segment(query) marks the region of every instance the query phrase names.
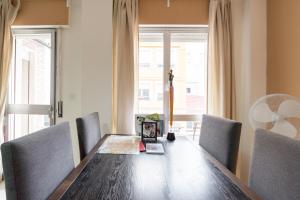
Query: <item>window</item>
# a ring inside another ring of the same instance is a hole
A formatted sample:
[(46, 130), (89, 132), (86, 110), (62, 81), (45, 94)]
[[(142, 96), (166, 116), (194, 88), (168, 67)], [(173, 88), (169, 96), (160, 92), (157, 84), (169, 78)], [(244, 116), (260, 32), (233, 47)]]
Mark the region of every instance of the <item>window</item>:
[[(139, 93), (136, 106), (137, 114), (141, 114), (156, 113), (163, 114), (163, 98), (156, 98), (156, 94), (163, 93), (163, 86), (162, 88), (164, 68), (157, 65), (164, 63), (163, 56), (163, 33), (144, 33), (140, 36), (139, 57), (139, 63), (144, 63), (146, 59), (147, 61), (154, 64), (148, 68), (142, 67), (144, 66), (139, 65), (138, 73), (137, 78), (138, 76), (138, 89)], [(141, 92), (145, 89), (149, 89), (149, 95), (147, 100), (140, 96)], [(148, 49), (148, 53), (146, 55), (144, 50), (142, 50), (146, 48)], [(156, 87), (156, 84), (160, 82), (161, 86)]]
[(186, 88), (186, 92), (187, 94), (191, 94), (191, 88)]
[(163, 60), (163, 48), (158, 47), (160, 48), (156, 51), (155, 50), (156, 56), (155, 54), (156, 62), (158, 67), (163, 68), (164, 65)]
[(177, 52), (177, 48), (175, 47), (176, 48), (172, 48), (171, 51), (171, 56), (172, 54), (171, 59), (171, 69), (175, 69), (177, 60), (178, 60)]
[(148, 100), (146, 101), (150, 100), (150, 83), (148, 82), (141, 82), (139, 86), (139, 90), (138, 94), (139, 100)]
[(54, 88), (55, 72), (54, 68), (55, 60), (55, 30), (50, 29), (38, 30), (18, 29), (13, 31), (13, 40), (14, 46), (9, 78), (9, 83), (7, 104), (7, 126), (8, 128), (5, 132), (6, 140), (14, 139), (44, 128), (48, 127), (54, 123), (54, 100), (55, 93)]
[[(208, 39), (207, 28), (194, 28), (184, 27), (178, 28), (140, 27), (139, 42), (139, 57), (140, 63), (137, 76), (138, 78), (137, 86), (139, 95), (135, 106), (136, 114), (148, 114), (157, 113), (164, 116), (165, 121), (168, 121), (169, 105), (168, 98), (168, 73), (171, 68), (175, 76), (174, 81), (175, 94), (174, 92), (174, 129), (181, 130), (178, 132), (192, 132), (194, 122), (199, 121), (203, 113), (206, 113), (206, 92), (207, 88), (206, 84), (207, 78), (207, 49)], [(141, 96), (145, 80), (149, 85), (149, 95), (147, 103)], [(145, 62), (153, 63), (155, 67), (145, 68), (141, 63)], [(166, 125), (165, 130), (169, 130)], [(148, 50), (146, 53), (144, 49)]]
[(148, 55), (151, 55), (151, 48), (143, 47), (145, 48), (141, 48), (139, 51), (139, 62), (140, 60), (139, 65), (141, 67), (150, 67), (150, 63), (151, 57)]
[(139, 100), (149, 100), (149, 89), (139, 89)]
[(155, 86), (155, 90), (156, 92), (155, 97), (156, 95), (156, 100), (159, 102), (163, 100), (163, 94), (162, 89), (161, 89), (163, 85), (161, 81), (159, 82), (157, 82)]

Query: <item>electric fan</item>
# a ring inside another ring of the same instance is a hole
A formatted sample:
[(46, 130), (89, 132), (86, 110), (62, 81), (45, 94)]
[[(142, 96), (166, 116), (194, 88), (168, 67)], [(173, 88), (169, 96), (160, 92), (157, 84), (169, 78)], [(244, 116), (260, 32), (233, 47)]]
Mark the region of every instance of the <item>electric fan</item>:
[(255, 129), (260, 128), (269, 130), (276, 133), (292, 138), (298, 138), (300, 134), (299, 135), (300, 125), (300, 101), (294, 97), (289, 95), (283, 94), (272, 94), (259, 98), (251, 108), (249, 112), (249, 116), (250, 122), (254, 130)]

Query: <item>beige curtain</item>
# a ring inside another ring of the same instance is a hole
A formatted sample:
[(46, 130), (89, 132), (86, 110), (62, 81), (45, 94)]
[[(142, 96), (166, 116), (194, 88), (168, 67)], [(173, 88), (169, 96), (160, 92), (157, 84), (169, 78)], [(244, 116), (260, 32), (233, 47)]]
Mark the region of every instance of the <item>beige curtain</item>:
[[(9, 68), (11, 58), (12, 48), (12, 41), (11, 26), (17, 14), (18, 10), (20, 6), (20, 0), (0, 0), (0, 85), (0, 140), (0, 144), (4, 142), (4, 136), (3, 127), (5, 107), (5, 103), (7, 91)], [(2, 174), (2, 162), (0, 162), (0, 174)], [(0, 158), (1, 161), (1, 155)]]
[(231, 0), (210, 0), (209, 15), (209, 33), (208, 66), (208, 113), (214, 115), (234, 119), (235, 117), (235, 108), (236, 104), (235, 89), (235, 80), (233, 60), (232, 53), (233, 52), (232, 47), (232, 29), (231, 6)]
[(12, 48), (12, 39), (11, 26), (14, 21), (20, 6), (20, 0), (1, 0), (0, 3), (0, 85), (0, 122), (1, 142), (5, 141), (4, 140), (3, 127), (3, 123), (5, 107), (5, 102), (6, 98), (8, 81), (9, 67), (11, 58)]
[(138, 44), (138, 0), (114, 0), (113, 3), (113, 133), (129, 134), (133, 134), (134, 105), (134, 100), (135, 76), (136, 56)]

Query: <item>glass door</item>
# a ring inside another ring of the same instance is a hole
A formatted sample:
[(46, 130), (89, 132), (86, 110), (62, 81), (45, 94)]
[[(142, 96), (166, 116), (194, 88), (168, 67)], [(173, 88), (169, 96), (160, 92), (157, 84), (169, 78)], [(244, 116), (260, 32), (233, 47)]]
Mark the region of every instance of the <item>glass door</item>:
[(175, 88), (174, 95), (174, 122), (173, 127), (177, 133), (192, 135), (196, 132), (200, 134), (199, 130), (203, 113), (204, 115), (207, 111), (207, 58), (208, 34), (206, 30), (187, 30), (181, 29), (176, 31), (174, 30), (170, 32), (170, 67), (173, 71), (174, 77), (173, 84)]
[(163, 33), (155, 32), (154, 33), (148, 32), (140, 33), (139, 56), (138, 79), (138, 96), (136, 109), (138, 114), (149, 114), (154, 113), (163, 114), (164, 112), (163, 104), (164, 104), (163, 100), (164, 90), (163, 86), (164, 70), (164, 59), (163, 54), (164, 48), (163, 37)]
[(169, 109), (168, 72), (172, 69), (175, 77), (173, 82), (174, 88), (174, 119), (173, 128), (176, 133), (188, 134), (193, 135), (200, 126), (202, 114), (207, 112), (207, 105), (206, 101), (207, 95), (207, 57), (208, 31), (207, 27), (140, 27), (139, 34), (139, 65), (137, 69), (137, 96), (135, 109), (136, 114), (148, 114), (157, 113), (161, 115), (165, 122), (165, 130), (169, 129), (168, 125), (169, 117)]
[(13, 30), (13, 36), (14, 46), (9, 79), (9, 85), (6, 114), (7, 118), (7, 127), (5, 133), (5, 140), (11, 140), (50, 126), (55, 123), (55, 69), (55, 30), (49, 29), (45, 30)]

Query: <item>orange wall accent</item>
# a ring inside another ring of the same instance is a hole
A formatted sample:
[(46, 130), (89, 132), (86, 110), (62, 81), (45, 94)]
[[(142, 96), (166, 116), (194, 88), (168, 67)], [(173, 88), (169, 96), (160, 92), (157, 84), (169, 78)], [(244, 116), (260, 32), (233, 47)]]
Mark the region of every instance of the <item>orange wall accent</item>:
[(268, 0), (267, 5), (267, 51), (267, 92), (270, 93), (286, 93), (300, 98), (300, 11), (299, 13), (300, 4), (300, 0)]
[(18, 14), (16, 19), (13, 25), (64, 25), (68, 25), (69, 23), (69, 9), (66, 5), (66, 0), (21, 0), (21, 7)]
[(208, 23), (209, 0), (170, 0), (171, 5), (168, 9), (167, 4), (167, 0), (139, 0), (139, 23), (142, 24), (200, 24), (207, 25)]

